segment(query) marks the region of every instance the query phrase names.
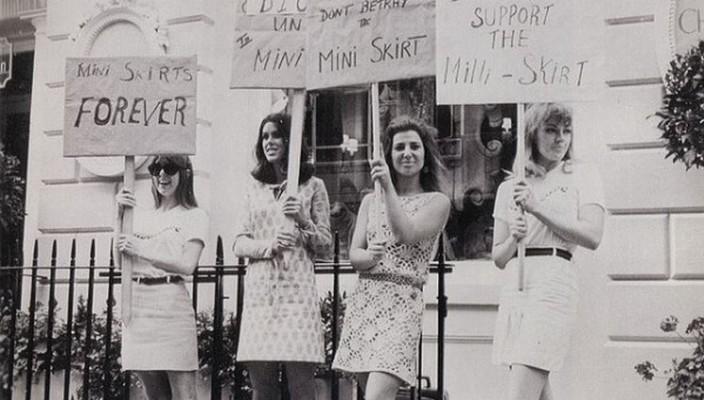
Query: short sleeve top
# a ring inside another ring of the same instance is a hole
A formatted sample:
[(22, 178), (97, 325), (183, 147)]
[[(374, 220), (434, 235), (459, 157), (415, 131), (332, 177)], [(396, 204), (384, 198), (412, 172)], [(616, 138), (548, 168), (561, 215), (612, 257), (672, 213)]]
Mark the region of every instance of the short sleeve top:
[[(606, 210), (602, 183), (597, 169), (594, 165), (586, 163), (575, 163), (566, 170), (563, 165), (556, 166), (543, 177), (530, 177), (526, 179), (533, 187), (533, 195), (541, 205), (556, 212), (577, 217), (580, 207), (589, 204), (595, 204)], [(565, 249), (573, 253), (578, 245), (568, 241), (549, 229), (546, 225), (530, 214), (526, 214), (528, 227), (528, 232), (525, 240), (528, 247), (556, 247)], [(493, 217), (508, 223), (511, 213), (520, 213), (519, 209), (513, 201), (512, 196), (515, 179), (510, 179), (503, 182), (499, 187), (496, 198)]]
[[(150, 253), (178, 257), (182, 255), (184, 246), (188, 241), (195, 240), (200, 241), (205, 245), (209, 227), (209, 216), (202, 208), (186, 208), (178, 206), (166, 211), (135, 207), (134, 212), (134, 235), (140, 239), (144, 239)], [(133, 272), (135, 276), (158, 277), (173, 274), (155, 266), (143, 259), (136, 258), (133, 265)]]

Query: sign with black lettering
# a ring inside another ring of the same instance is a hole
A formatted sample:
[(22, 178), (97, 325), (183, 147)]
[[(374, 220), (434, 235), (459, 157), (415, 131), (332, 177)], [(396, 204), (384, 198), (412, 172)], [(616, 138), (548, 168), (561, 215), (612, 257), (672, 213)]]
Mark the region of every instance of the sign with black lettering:
[(596, 97), (603, 84), (599, 49), (601, 44), (603, 20), (598, 14), (599, 8), (581, 0), (438, 0), (436, 77), (437, 101), (441, 104), (466, 104), (589, 100)]
[(12, 49), (12, 44), (5, 37), (0, 37), (0, 89), (4, 88), (7, 83), (12, 77), (12, 60), (13, 56)]
[(306, 42), (305, 19), (307, 5), (305, 0), (243, 0), (238, 6), (235, 24), (235, 35), (230, 88), (305, 88), (305, 46)]
[(318, 0), (310, 4), (311, 9), (308, 15), (308, 31), (306, 73), (307, 89), (316, 89), (427, 76), (434, 74), (435, 20), (434, 0)]
[(197, 65), (195, 57), (116, 57), (112, 58), (69, 58), (66, 62), (64, 135), (64, 157), (85, 156), (175, 154), (195, 154)]

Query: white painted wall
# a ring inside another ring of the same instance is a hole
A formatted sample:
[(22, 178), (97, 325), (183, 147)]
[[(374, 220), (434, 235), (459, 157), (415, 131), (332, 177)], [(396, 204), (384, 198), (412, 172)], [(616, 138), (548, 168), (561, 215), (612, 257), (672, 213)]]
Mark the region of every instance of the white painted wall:
[[(575, 142), (579, 157), (600, 164), (611, 215), (601, 247), (596, 252), (582, 251), (575, 256), (580, 271), (581, 301), (577, 334), (564, 370), (553, 375), (553, 386), (557, 399), (664, 399), (664, 380), (644, 384), (632, 369), (635, 364), (647, 358), (665, 367), (671, 358), (687, 353), (687, 348), (658, 329), (661, 318), (675, 313), (684, 324), (701, 311), (701, 294), (704, 287), (704, 253), (700, 244), (704, 227), (704, 176), (702, 171), (688, 171), (663, 159), (664, 151), (657, 143), (656, 119), (648, 118), (659, 106), (662, 92), (656, 60), (654, 11), (657, 0), (631, 0), (600, 4), (605, 12), (606, 88), (602, 102), (575, 105)], [(92, 8), (93, 0), (49, 0), (46, 15), (33, 19), (37, 29), (29, 156), (25, 259), (30, 263), (33, 240), (41, 240), (40, 264), (48, 264), (50, 241), (59, 239), (59, 263), (67, 263), (70, 239), (79, 238), (79, 260), (87, 260), (87, 239), (99, 238), (99, 264), (107, 263), (106, 253), (113, 213), (112, 199), (117, 181), (91, 176), (76, 161), (61, 157), (61, 131), (63, 115), (63, 61), (72, 47), (68, 37)], [(270, 110), (271, 94), (268, 90), (233, 90), (229, 87), (234, 1), (153, 0), (170, 32), (171, 54), (197, 54), (206, 71), (198, 75), (203, 87), (199, 92), (199, 117), (205, 121), (198, 127), (198, 154), (195, 158), (198, 197), (211, 216), (211, 236), (202, 261), (207, 264), (214, 262), (215, 236), (223, 235), (227, 263), (235, 261), (229, 249), (234, 236), (233, 225), (241, 200), (241, 185), (252, 166), (252, 152), (259, 120)], [(452, 399), (483, 400), (500, 399), (504, 391), (506, 370), (490, 364), (491, 341), (499, 287), (506, 277), (489, 262), (461, 262), (447, 279), (450, 308), (447, 321), (446, 386)], [(433, 281), (426, 288), (426, 302), (424, 367), (435, 383), (436, 285)], [(138, 180), (138, 194), (147, 198), (148, 179)], [(234, 298), (233, 281), (225, 289)], [(321, 293), (330, 286), (321, 278)], [(343, 286), (349, 290), (353, 281), (347, 278)]]

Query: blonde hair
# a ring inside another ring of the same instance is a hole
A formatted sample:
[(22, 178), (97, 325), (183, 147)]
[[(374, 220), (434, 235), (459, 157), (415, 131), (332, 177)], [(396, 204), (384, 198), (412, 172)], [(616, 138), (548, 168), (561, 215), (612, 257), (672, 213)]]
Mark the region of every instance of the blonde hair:
[[(536, 158), (538, 150), (537, 143), (538, 129), (549, 121), (553, 121), (559, 124), (572, 125), (572, 108), (562, 103), (534, 103), (528, 106), (524, 119), (525, 123), (525, 155), (526, 153), (525, 168), (526, 176), (532, 176), (541, 177), (546, 174), (546, 169), (536, 162)], [(572, 162), (574, 158), (573, 140), (571, 140), (567, 151), (563, 159), (564, 162), (562, 167), (564, 172), (568, 173), (572, 173)], [(518, 166), (514, 160), (513, 173), (516, 175)]]

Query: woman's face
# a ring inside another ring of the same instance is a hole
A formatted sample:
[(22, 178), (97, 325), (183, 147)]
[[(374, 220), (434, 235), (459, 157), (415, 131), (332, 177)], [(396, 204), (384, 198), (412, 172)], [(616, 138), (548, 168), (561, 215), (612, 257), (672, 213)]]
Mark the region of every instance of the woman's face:
[(558, 162), (563, 160), (569, 149), (572, 139), (572, 129), (570, 121), (564, 121), (558, 122), (554, 120), (549, 120), (540, 126), (537, 132), (537, 147), (539, 152), (539, 156), (546, 161), (551, 162)]
[(421, 139), (418, 133), (413, 130), (399, 132), (393, 136), (391, 156), (394, 170), (401, 176), (413, 176), (419, 174), (424, 166), (425, 150)]
[(152, 181), (157, 191), (162, 197), (166, 198), (174, 196), (175, 193), (180, 181), (180, 176), (179, 171), (183, 168), (181, 168), (169, 160), (156, 160), (158, 161), (149, 167), (150, 173), (152, 176)]
[(262, 138), (261, 143), (263, 152), (267, 161), (270, 163), (278, 163), (283, 159), (286, 149), (282, 135), (278, 128), (278, 125), (272, 122), (267, 122), (262, 129)]

